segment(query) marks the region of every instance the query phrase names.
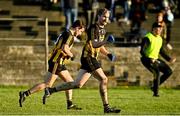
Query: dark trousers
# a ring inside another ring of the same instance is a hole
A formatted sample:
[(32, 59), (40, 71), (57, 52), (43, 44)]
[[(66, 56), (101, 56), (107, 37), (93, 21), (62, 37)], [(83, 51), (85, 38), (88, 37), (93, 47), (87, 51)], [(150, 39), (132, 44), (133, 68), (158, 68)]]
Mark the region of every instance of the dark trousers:
[(153, 63), (151, 59), (150, 58), (142, 57), (141, 60), (142, 64), (151, 72), (152, 72), (154, 76), (153, 85), (153, 90), (155, 94), (158, 94), (158, 90), (159, 86), (160, 85), (166, 80), (167, 80), (172, 73), (172, 72), (171, 68), (163, 61), (164, 60), (158, 59)]

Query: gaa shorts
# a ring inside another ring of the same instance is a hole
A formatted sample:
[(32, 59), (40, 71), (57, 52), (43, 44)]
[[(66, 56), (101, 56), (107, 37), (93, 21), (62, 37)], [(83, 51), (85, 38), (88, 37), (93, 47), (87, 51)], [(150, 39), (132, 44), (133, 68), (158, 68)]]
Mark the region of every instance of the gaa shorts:
[(66, 70), (67, 70), (64, 64), (61, 64), (57, 63), (57, 65), (54, 61), (53, 63), (52, 60), (49, 60), (48, 63), (49, 66), (48, 71), (52, 73), (53, 74), (59, 75), (60, 72)]
[(81, 69), (87, 70), (87, 72), (92, 72), (99, 68), (101, 68), (101, 66), (99, 62), (98, 62), (96, 58), (90, 57), (81, 57)]

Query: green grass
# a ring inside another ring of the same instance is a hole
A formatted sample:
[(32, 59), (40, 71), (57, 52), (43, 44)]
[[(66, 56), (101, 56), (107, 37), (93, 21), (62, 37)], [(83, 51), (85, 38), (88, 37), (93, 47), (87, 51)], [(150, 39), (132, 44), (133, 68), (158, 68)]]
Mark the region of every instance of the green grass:
[[(83, 108), (83, 110), (79, 111), (67, 110), (66, 107), (66, 101), (64, 92), (55, 93), (47, 100), (47, 104), (45, 105), (42, 104), (42, 98), (43, 92), (36, 93), (31, 96), (27, 98), (23, 105), (23, 108), (19, 107), (18, 100), (18, 93), (20, 90), (24, 90), (28, 88), (24, 87), (1, 87), (0, 90), (0, 115), (11, 115), (9, 114), (18, 115), (103, 115), (103, 109), (101, 100), (98, 91), (98, 89), (82, 89), (74, 90), (74, 93), (73, 98), (74, 102)], [(152, 93), (149, 89), (145, 88), (121, 88), (115, 89), (109, 88), (108, 92), (110, 105), (115, 106), (121, 108), (122, 112), (120, 113), (123, 115), (156, 115), (180, 115), (180, 90), (176, 89), (165, 89), (161, 88), (160, 91), (160, 95), (162, 95), (158, 98), (152, 97)]]

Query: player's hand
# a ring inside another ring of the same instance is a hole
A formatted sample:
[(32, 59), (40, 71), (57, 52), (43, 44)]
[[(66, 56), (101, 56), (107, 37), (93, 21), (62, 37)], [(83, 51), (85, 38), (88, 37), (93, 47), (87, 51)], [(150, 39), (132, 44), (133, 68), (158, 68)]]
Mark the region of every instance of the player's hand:
[(113, 35), (109, 35), (107, 38), (107, 42), (112, 43), (116, 42), (115, 41), (114, 36)]
[(160, 63), (161, 62), (157, 59), (150, 59), (150, 65), (154, 67), (158, 67)]
[(172, 50), (173, 49), (172, 45), (168, 43), (167, 45), (166, 45), (169, 50)]
[(111, 54), (107, 54), (107, 55), (110, 60), (111, 61), (115, 61), (115, 57), (116, 59), (115, 55)]
[(76, 55), (72, 55), (74, 56), (70, 58), (72, 62), (73, 60), (74, 62), (75, 56)]
[(175, 57), (171, 58), (172, 59), (168, 62), (172, 63), (176, 62), (176, 58)]
[(75, 58), (75, 56), (71, 57), (69, 56), (65, 57), (69, 60), (69, 58), (72, 62)]

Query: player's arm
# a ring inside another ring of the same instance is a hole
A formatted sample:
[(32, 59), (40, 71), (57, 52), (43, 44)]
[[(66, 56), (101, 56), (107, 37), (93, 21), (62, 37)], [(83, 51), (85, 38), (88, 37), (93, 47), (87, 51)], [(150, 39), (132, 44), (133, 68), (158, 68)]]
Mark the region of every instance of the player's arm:
[(111, 53), (103, 46), (100, 47), (100, 52), (105, 55), (107, 55)]
[(106, 42), (105, 40), (102, 41), (98, 41), (97, 39), (93, 39), (95, 40), (92, 40), (92, 44), (93, 48), (98, 48), (107, 43)]
[(170, 56), (166, 50), (164, 48), (164, 43), (160, 50), (160, 54), (163, 58), (169, 62), (170, 62), (174, 63), (176, 60), (176, 58)]
[(102, 46), (108, 42), (113, 43), (114, 41), (114, 37), (111, 35), (107, 37), (107, 38), (101, 41), (100, 42), (98, 32), (96, 32), (95, 28), (90, 28), (92, 29), (88, 30), (88, 34), (91, 34), (87, 36), (89, 36), (90, 39), (91, 37), (91, 40), (93, 48), (98, 48)]
[(98, 39), (93, 39), (92, 44), (94, 48), (97, 48), (102, 46), (107, 43), (114, 43), (115, 40), (113, 36), (111, 35), (110, 34), (107, 38), (102, 41), (98, 41)]
[(67, 54), (67, 57), (68, 55), (71, 59), (73, 57), (73, 53), (71, 51), (70, 44), (73, 38), (74, 37), (69, 34), (69, 33), (66, 33), (65, 37), (64, 35), (64, 43), (62, 47), (63, 52), (66, 54)]
[(100, 51), (100, 52), (108, 57), (110, 61), (114, 61), (115, 59), (115, 55), (111, 53), (103, 46), (101, 46)]
[(68, 56), (72, 58), (73, 57), (73, 53), (72, 53), (68, 44), (64, 44), (63, 49), (63, 50)]
[(145, 53), (146, 48), (149, 46), (150, 42), (148, 38), (146, 37), (142, 39), (141, 46), (140, 54), (143, 56), (146, 56)]
[(100, 42), (98, 33), (94, 27), (92, 29), (91, 27), (89, 31), (88, 29), (88, 34), (91, 34), (87, 36), (89, 36), (90, 39), (91, 37), (91, 40), (93, 48), (98, 48), (107, 43), (106, 42), (105, 40), (101, 41)]

